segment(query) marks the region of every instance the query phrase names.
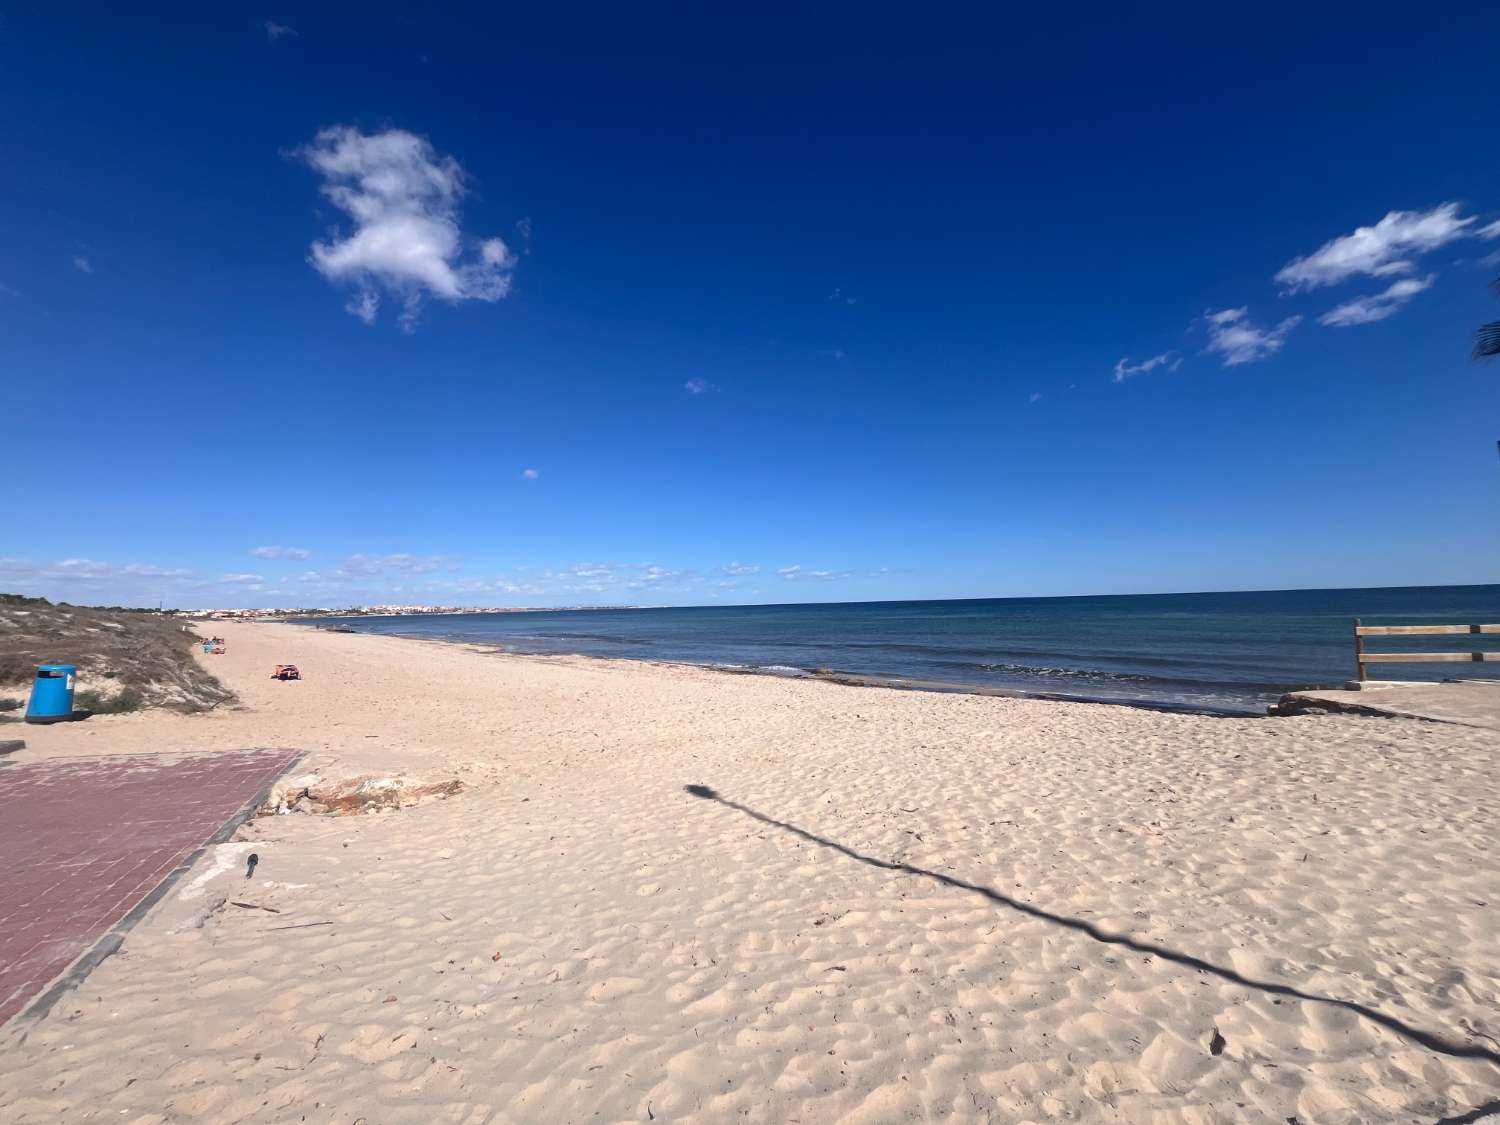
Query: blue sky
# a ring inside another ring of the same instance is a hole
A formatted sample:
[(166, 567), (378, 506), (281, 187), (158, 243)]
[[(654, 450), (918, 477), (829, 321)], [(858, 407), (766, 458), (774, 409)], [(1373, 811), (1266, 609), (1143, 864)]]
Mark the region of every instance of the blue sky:
[(1496, 317), (1500, 235), (1493, 72), (1500, 8), (1471, 3), (1413, 16), (1375, 6), (1120, 9), (661, 7), (497, 14), (211, 5), (166, 16), (113, 7), (14, 8), (0, 12), (0, 97), (9, 110), (0, 163), (0, 373), (5, 389), (0, 588), (79, 601), (213, 605), (737, 603), (1496, 581), (1500, 536), (1500, 367), (1467, 358), (1474, 327)]

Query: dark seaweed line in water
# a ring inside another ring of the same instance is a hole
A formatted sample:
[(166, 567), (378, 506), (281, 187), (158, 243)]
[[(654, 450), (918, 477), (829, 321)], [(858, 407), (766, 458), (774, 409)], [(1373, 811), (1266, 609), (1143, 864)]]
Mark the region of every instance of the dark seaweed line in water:
[[(811, 674), (811, 678), (826, 682), (858, 687), (877, 687), (956, 694), (988, 695), (1062, 702), (1124, 706), (1136, 709), (1178, 714), (1191, 714), (1222, 718), (1263, 718), (1269, 716), (1265, 706), (1233, 705), (1204, 701), (1157, 699), (1125, 695), (1100, 695), (1019, 688), (1012, 685), (990, 685), (926, 679), (916, 677), (882, 676), (825, 670)], [(749, 674), (777, 674), (765, 668), (711, 666), (721, 671)]]
[(1305, 683), (1294, 684), (1242, 679), (1210, 679), (1200, 677), (1153, 675), (1084, 668), (1038, 667), (1023, 665), (971, 665), (955, 662), (947, 663), (937, 662), (933, 665), (962, 671), (978, 668), (991, 672), (1027, 678), (1090, 681), (1141, 687), (1184, 688), (1278, 695), (1307, 687)]
[[(1002, 648), (899, 642), (847, 640), (834, 642), (785, 640), (770, 640), (755, 643), (791, 648), (824, 648), (829, 647), (937, 655), (980, 657), (1009, 656), (1044, 656), (1111, 659), (1130, 661), (1149, 658), (1163, 661), (1193, 662), (1187, 659), (1167, 656), (1148, 657), (1137, 650), (1091, 649), (1086, 653), (1070, 653), (1050, 647), (1035, 647), (1013, 642)], [(1206, 635), (1202, 637), (1172, 637), (1171, 642), (1175, 647), (1196, 640), (1209, 640), (1215, 647), (1232, 649), (1239, 660), (1259, 658), (1277, 654), (1277, 650), (1265, 648), (1266, 638), (1243, 638)], [(1297, 648), (1317, 652), (1327, 639), (1276, 637), (1278, 649)]]
[[(975, 655), (979, 660), (929, 660), (930, 666), (975, 672), (999, 672), (1038, 678), (1062, 676), (1168, 687), (1210, 687), (1251, 691), (1290, 691), (1293, 685), (1254, 679), (1175, 675), (1164, 675), (1088, 666), (1088, 661), (1099, 660), (1166, 669), (1245, 671), (1245, 661), (1220, 660), (1210, 657), (1190, 658), (1108, 652), (1066, 652), (1037, 649), (949, 649), (936, 646), (903, 645), (900, 650), (926, 655), (951, 654)], [(520, 649), (537, 649), (542, 654), (556, 654), (560, 645), (545, 645), (550, 640), (595, 640), (622, 645), (649, 646), (661, 643), (639, 637), (606, 637), (591, 633), (507, 633), (500, 638)], [(739, 653), (763, 649), (808, 648), (828, 652), (830, 659), (854, 646), (841, 642), (819, 643), (742, 640), (731, 645)], [(493, 643), (493, 637), (453, 632), (443, 636), (471, 643)], [(707, 663), (774, 664), (778, 661), (732, 660), (722, 653), (719, 658), (701, 657)], [(1029, 664), (1004, 659), (1013, 655), (1037, 655), (1057, 663)], [(820, 664), (791, 664), (808, 673)], [(1080, 664), (1074, 668), (1062, 662), (1072, 660)]]
[[(1098, 661), (1145, 667), (1242, 670), (1246, 665), (1273, 660), (1276, 654), (1259, 649), (1237, 654), (1235, 659), (1221, 659), (1205, 655), (1181, 657), (1129, 651), (1093, 650), (1087, 652), (1013, 646), (980, 648), (900, 643), (841, 641), (814, 642), (793, 640), (742, 638), (727, 646), (737, 651), (803, 649), (834, 653), (857, 649), (909, 653), (929, 657), (973, 657), (975, 666), (1042, 670), (1059, 667), (1065, 661), (1084, 665), (1077, 670), (1124, 676), (1132, 673), (1087, 666)], [(573, 640), (594, 640), (602, 643), (645, 647), (673, 643), (676, 639), (569, 632), (551, 633), (512, 633), (499, 635), (504, 642), (545, 642)], [(457, 632), (445, 635), (478, 643), (493, 643), (494, 635)], [(1047, 665), (1031, 665), (1012, 658), (1038, 657), (1055, 663)], [(711, 642), (684, 639), (680, 643), (711, 648), (727, 647)], [(1243, 687), (1277, 686), (1245, 681)], [(961, 663), (932, 660), (933, 664)], [(1144, 681), (1157, 678), (1144, 675)]]

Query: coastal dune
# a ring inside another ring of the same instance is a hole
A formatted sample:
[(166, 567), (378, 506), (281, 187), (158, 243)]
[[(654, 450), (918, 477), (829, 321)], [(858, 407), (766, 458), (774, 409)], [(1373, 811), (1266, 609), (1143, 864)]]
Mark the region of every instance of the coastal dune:
[[(1500, 879), (1490, 824), (1500, 753), (1494, 732), (1413, 721), (1329, 716), (1234, 720), (1109, 706), (865, 688), (623, 661), (509, 656), (463, 646), (272, 625), (226, 625), (227, 655), (203, 658), (242, 702), (199, 717), (153, 712), (29, 730), (23, 758), (280, 745), (307, 751), (301, 772), (463, 782), (459, 794), (369, 816), (262, 816), (208, 855), (104, 963), (45, 1017), (0, 1034), (0, 1117), (7, 1121), (227, 1122), (902, 1121), (1437, 1121), (1500, 1099)], [(302, 682), (271, 681), (272, 664), (298, 663)]]

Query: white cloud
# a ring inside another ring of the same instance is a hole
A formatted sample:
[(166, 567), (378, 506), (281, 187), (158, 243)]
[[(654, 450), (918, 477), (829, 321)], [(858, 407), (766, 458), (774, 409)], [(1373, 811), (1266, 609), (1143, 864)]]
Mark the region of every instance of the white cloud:
[(147, 564), (128, 564), (118, 569), (122, 574), (141, 577), (169, 578), (176, 579), (191, 577), (193, 572), (185, 568), (168, 568)]
[(776, 573), (784, 579), (790, 580), (796, 578), (802, 569), (799, 563), (790, 566), (779, 568)]
[(312, 551), (308, 549), (293, 546), (275, 545), (255, 547), (249, 552), (252, 557), (270, 560), (305, 560), (311, 557)]
[(421, 574), (444, 568), (452, 569), (455, 565), (446, 555), (418, 556), (404, 553), (380, 554), (357, 553), (345, 557), (335, 574), (339, 577), (369, 577), (393, 572), (407, 574)]
[(825, 581), (832, 581), (845, 579), (851, 576), (849, 572), (839, 571), (816, 570), (809, 572), (808, 577), (818, 580)]
[(269, 41), (273, 42), (285, 37), (294, 37), (299, 34), (295, 29), (268, 19), (264, 24), (264, 28)]
[(1042, 400), (1043, 396), (1041, 392), (1034, 392), (1030, 394), (1028, 401), (1033, 404)]
[(225, 574), (220, 577), (221, 582), (233, 584), (260, 584), (264, 582), (263, 576), (251, 573), (238, 573), (236, 574)]
[(760, 572), (761, 566), (735, 561), (720, 568), (723, 573), (736, 576), (743, 576), (756, 574)]
[(87, 558), (71, 558), (41, 563), (15, 558), (0, 559), (0, 582), (7, 591), (84, 604), (154, 605), (161, 601), (171, 603), (196, 598), (196, 592), (209, 584), (197, 579), (190, 569), (141, 563), (120, 564)]
[(80, 253), (72, 258), (72, 263), (77, 270), (86, 274), (92, 274), (94, 270), (90, 259)]
[(1414, 296), (1433, 285), (1435, 275), (1429, 275), (1424, 278), (1407, 278), (1396, 281), (1381, 293), (1353, 299), (1337, 306), (1319, 318), (1319, 323), (1326, 326), (1345, 327), (1375, 322), (1392, 316)]
[(373, 326), (377, 318), (379, 306), (379, 297), (375, 290), (366, 288), (358, 291), (352, 295), (345, 305), (345, 310), (359, 319), (368, 326)]
[(69, 558), (53, 563), (51, 569), (54, 573), (83, 578), (102, 577), (113, 572), (117, 568), (106, 562), (80, 558)]
[(121, 565), (102, 561), (83, 558), (67, 558), (31, 570), (37, 575), (44, 577), (94, 580), (121, 576), (176, 579), (192, 577), (192, 572), (184, 568), (171, 568), (139, 563)]
[(614, 579), (613, 568), (607, 563), (580, 563), (574, 565), (562, 573), (567, 576), (584, 579)]
[(1353, 233), (1330, 240), (1312, 254), (1294, 259), (1274, 276), (1290, 293), (1334, 284), (1359, 274), (1380, 277), (1412, 272), (1415, 267), (1412, 258), (1467, 235), (1474, 218), (1458, 216), (1459, 203), (1448, 202), (1426, 211), (1391, 211), (1374, 226), (1357, 228)]
[(678, 577), (678, 572), (662, 567), (654, 565), (647, 565), (640, 568), (639, 576), (624, 583), (627, 589), (636, 589), (657, 585)]
[(1208, 351), (1220, 353), (1225, 367), (1237, 366), (1265, 359), (1282, 349), (1286, 336), (1303, 320), (1300, 316), (1287, 317), (1272, 329), (1260, 329), (1248, 320), (1246, 307), (1204, 313), (1209, 335)]
[(1118, 383), (1138, 374), (1147, 373), (1161, 366), (1171, 363), (1174, 371), (1180, 364), (1180, 358), (1176, 363), (1172, 363), (1173, 352), (1168, 352), (1151, 357), (1137, 364), (1131, 364), (1127, 357), (1122, 357), (1115, 365), (1113, 371), (1113, 381)]
[(438, 153), (426, 139), (396, 128), (370, 135), (345, 125), (325, 128), (297, 154), (323, 177), (322, 194), (354, 220), (354, 233), (311, 244), (310, 263), (329, 280), (356, 286), (346, 309), (368, 324), (376, 319), (382, 291), (401, 301), (403, 327), (412, 329), (425, 293), (452, 302), (466, 300), (499, 301), (509, 293), (516, 260), (500, 238), (466, 242), (459, 223), (459, 205), (466, 192), (466, 175), (456, 159)]
[(541, 474), (538, 469), (532, 468), (527, 468), (522, 471), (521, 476), (527, 480), (538, 480)]
[(705, 393), (710, 389), (710, 385), (704, 378), (693, 378), (686, 381), (683, 388), (690, 394), (695, 395), (700, 395)]
[(1500, 220), (1496, 220), (1482, 228), (1477, 233), (1478, 237), (1486, 239), (1491, 239), (1500, 238)]

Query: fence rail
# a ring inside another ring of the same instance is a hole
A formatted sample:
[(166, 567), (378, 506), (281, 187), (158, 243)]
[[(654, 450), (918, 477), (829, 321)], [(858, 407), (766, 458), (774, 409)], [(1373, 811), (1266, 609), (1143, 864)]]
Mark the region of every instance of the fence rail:
[(1500, 651), (1398, 652), (1365, 652), (1363, 638), (1373, 636), (1455, 635), (1477, 635), (1500, 634), (1500, 623), (1472, 624), (1363, 626), (1359, 618), (1354, 618), (1354, 650), (1359, 681), (1368, 681), (1367, 665), (1397, 663), (1449, 663), (1500, 662)]

